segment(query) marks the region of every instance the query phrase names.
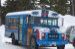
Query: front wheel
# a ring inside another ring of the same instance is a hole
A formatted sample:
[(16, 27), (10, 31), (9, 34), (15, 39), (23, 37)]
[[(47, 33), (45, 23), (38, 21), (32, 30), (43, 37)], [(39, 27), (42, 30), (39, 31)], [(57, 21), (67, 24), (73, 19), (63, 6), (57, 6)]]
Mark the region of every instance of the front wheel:
[(65, 49), (65, 45), (61, 45), (63, 46), (57, 46), (57, 49)]
[(38, 49), (37, 42), (36, 44), (36, 40), (33, 36), (30, 41), (30, 49)]

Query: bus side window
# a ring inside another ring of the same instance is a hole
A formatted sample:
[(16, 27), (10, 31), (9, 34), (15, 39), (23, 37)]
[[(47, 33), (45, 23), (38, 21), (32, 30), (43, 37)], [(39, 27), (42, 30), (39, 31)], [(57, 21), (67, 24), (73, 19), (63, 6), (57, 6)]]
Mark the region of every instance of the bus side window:
[(11, 18), (8, 18), (8, 27), (10, 30), (11, 22)]
[(26, 23), (24, 24), (28, 24), (29, 22), (29, 17), (27, 15), (26, 18), (24, 22)]
[(27, 16), (27, 24), (33, 24), (33, 17), (29, 16)]
[(34, 24), (34, 17), (31, 17), (30, 20), (31, 24)]
[[(23, 18), (18, 19), (20, 20), (20, 25), (24, 24), (23, 23)], [(18, 23), (19, 25), (19, 22)]]
[(8, 26), (9, 29), (17, 29), (17, 23), (18, 25), (17, 21), (18, 23), (17, 18), (9, 18), (8, 21), (9, 25)]
[[(11, 23), (11, 18), (10, 19), (9, 17), (8, 22)], [(11, 25), (10, 23), (9, 25)]]

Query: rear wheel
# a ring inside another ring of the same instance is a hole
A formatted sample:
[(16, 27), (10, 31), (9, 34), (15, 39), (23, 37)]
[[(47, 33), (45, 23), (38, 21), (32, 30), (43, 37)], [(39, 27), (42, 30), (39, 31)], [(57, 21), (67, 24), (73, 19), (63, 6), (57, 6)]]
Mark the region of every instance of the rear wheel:
[(73, 41), (73, 45), (75, 48), (75, 37)]
[(57, 46), (57, 49), (64, 49), (65, 47), (65, 45), (61, 45), (63, 46)]
[(13, 32), (11, 35), (12, 40), (12, 44), (16, 45), (15, 44), (15, 36)]
[(38, 49), (37, 42), (36, 44), (36, 39), (35, 38), (31, 38), (30, 43), (30, 49)]

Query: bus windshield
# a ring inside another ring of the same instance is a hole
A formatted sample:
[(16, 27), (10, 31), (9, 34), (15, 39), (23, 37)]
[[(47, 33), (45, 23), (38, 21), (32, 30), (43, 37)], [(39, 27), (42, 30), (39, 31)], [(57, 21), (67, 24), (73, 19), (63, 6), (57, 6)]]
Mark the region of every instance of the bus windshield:
[(38, 17), (35, 17), (31, 18), (31, 23), (33, 24), (40, 25), (53, 26), (58, 26), (58, 18), (44, 18)]
[(53, 26), (57, 26), (58, 24), (58, 23), (57, 19), (51, 18), (53, 19), (50, 18), (48, 19), (41, 19), (41, 24), (46, 25)]

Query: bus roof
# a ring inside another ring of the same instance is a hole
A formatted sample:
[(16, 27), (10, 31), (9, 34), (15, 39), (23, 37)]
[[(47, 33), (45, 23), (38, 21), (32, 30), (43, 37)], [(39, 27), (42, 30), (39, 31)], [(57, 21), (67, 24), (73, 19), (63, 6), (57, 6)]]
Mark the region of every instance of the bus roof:
[[(15, 12), (7, 13), (6, 17), (7, 16), (11, 16), (16, 15), (29, 15), (34, 16), (41, 17), (42, 13), (42, 10), (30, 10), (28, 11), (23, 11)], [(58, 13), (53, 11), (49, 10), (48, 17), (58, 17)]]
[(13, 12), (7, 13), (6, 17), (7, 16), (16, 15), (22, 15), (27, 14), (31, 14), (31, 11), (21, 11), (17, 12)]

